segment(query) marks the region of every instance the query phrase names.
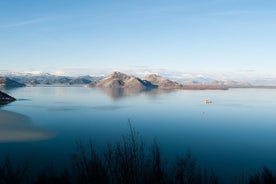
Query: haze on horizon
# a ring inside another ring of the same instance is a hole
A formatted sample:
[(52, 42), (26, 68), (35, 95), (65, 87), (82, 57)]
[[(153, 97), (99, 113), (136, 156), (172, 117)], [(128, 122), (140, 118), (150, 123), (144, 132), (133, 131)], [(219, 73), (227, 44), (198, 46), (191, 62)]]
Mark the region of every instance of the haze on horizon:
[(225, 72), (256, 71), (260, 73), (270, 73), (274, 74), (276, 66), (275, 44), (276, 40), (275, 34), (276, 30), (276, 2), (271, 0), (266, 1), (252, 0), (200, 0), (188, 1), (174, 0), (170, 1), (160, 0), (148, 1), (144, 0), (134, 1), (119, 0), (115, 2), (110, 0), (81, 1), (73, 0), (47, 0), (42, 2), (34, 0), (23, 1), (19, 0), (0, 1), (0, 28), (1, 70), (20, 71), (29, 71), (36, 70), (43, 71), (69, 69), (91, 69), (95, 70), (116, 69), (127, 69), (131, 70), (147, 68), (154, 69), (189, 72)]

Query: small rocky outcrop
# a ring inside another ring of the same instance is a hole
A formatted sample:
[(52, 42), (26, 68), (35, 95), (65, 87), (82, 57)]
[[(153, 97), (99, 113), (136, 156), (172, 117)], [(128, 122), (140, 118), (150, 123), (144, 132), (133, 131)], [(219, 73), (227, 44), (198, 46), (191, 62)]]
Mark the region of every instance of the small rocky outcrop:
[(16, 100), (16, 99), (8, 95), (7, 94), (0, 91), (0, 105), (2, 105), (7, 104)]
[(159, 87), (158, 86), (151, 83), (151, 82), (144, 80), (141, 79), (137, 77), (127, 75), (123, 73), (117, 72), (113, 72), (112, 74), (95, 83), (93, 83), (89, 84), (90, 87), (94, 87), (111, 88), (122, 88), (126, 89), (145, 90), (155, 88)]
[(156, 74), (151, 74), (146, 76), (145, 75), (144, 80), (146, 80), (152, 83), (153, 84), (158, 86), (158, 88), (163, 89), (177, 89), (183, 87), (182, 85), (174, 81), (172, 81), (168, 79), (162, 77)]

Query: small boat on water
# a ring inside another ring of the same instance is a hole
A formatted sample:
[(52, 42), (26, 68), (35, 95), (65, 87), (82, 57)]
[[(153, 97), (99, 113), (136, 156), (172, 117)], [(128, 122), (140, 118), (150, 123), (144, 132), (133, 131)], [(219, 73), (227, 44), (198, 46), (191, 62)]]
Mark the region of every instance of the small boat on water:
[(207, 99), (202, 102), (205, 104), (209, 104), (213, 103), (211, 100)]

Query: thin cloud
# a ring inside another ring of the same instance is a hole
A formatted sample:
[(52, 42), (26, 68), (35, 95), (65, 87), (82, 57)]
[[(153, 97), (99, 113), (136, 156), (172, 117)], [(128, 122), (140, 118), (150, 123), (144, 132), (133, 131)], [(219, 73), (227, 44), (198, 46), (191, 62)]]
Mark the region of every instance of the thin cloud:
[(266, 11), (252, 10), (228, 10), (230, 11), (219, 12), (215, 12), (209, 13), (209, 15), (220, 16), (232, 16), (247, 15), (251, 16), (252, 15), (275, 15), (275, 12), (270, 11)]
[(220, 12), (216, 12), (208, 13), (211, 15), (222, 16), (226, 15), (225, 16), (231, 15), (229, 16), (234, 15), (253, 15), (260, 14), (269, 13), (267, 12), (258, 11), (242, 10), (231, 10), (229, 11)]
[(256, 70), (252, 69), (243, 69), (239, 71), (242, 72), (249, 72), (247, 73), (254, 72), (258, 72)]
[(8, 28), (19, 27), (35, 24), (37, 24), (48, 21), (51, 19), (49, 18), (38, 18), (34, 19), (26, 20), (14, 23), (4, 25), (0, 25), (0, 28)]

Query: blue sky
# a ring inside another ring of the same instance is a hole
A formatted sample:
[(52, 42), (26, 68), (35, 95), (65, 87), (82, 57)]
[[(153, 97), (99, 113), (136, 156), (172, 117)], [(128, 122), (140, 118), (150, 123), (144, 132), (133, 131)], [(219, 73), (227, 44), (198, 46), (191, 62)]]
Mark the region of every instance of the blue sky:
[(221, 72), (246, 70), (273, 73), (276, 68), (276, 0), (270, 0), (149, 0), (70, 0), (8, 0), (0, 2), (0, 70), (26, 71), (31, 70), (40, 70), (85, 69), (126, 68), (153, 68), (176, 70), (186, 72)]

